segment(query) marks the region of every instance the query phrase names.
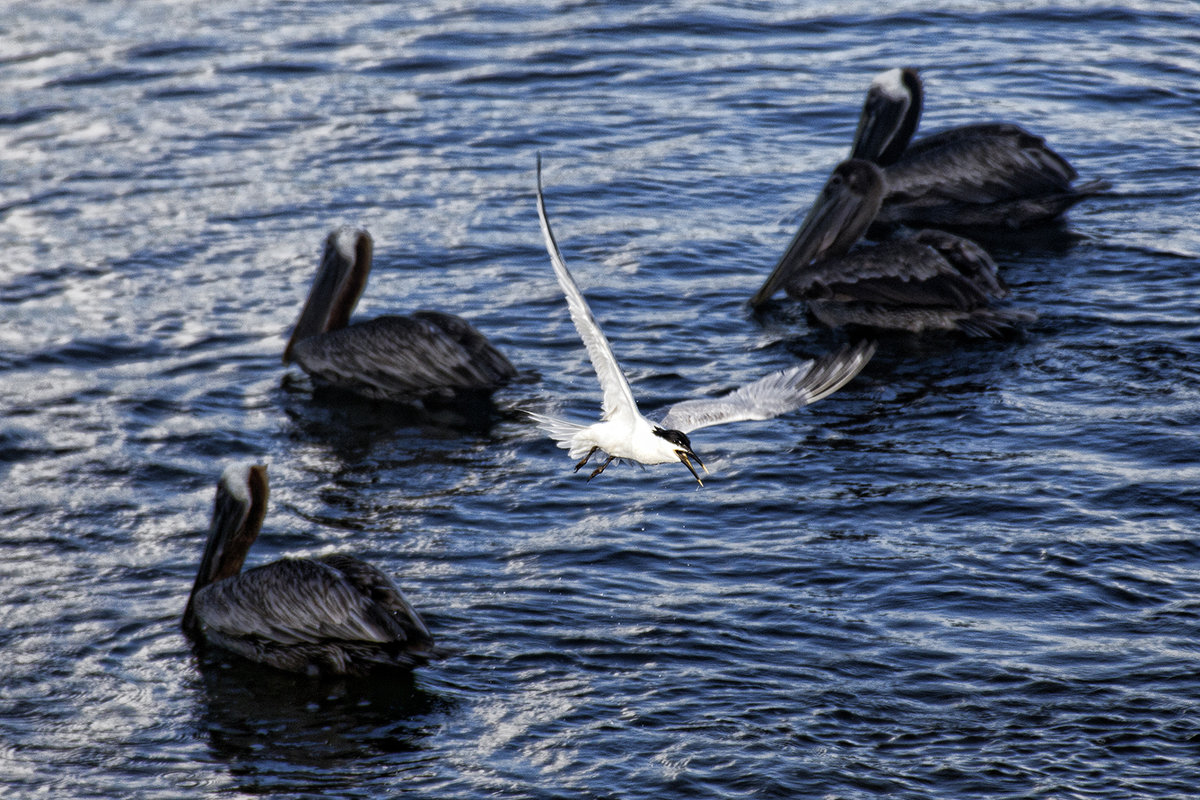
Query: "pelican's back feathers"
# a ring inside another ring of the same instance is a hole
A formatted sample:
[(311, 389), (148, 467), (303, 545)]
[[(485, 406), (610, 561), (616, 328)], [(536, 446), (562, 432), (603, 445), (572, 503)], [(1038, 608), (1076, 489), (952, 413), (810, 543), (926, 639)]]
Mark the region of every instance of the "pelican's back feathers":
[(409, 316), (387, 315), (367, 320), (336, 331), (302, 340), (294, 348), (294, 359), (321, 384), (348, 390), (373, 399), (396, 400), (416, 399), (425, 396), (475, 390), (491, 391), (516, 375), (513, 365), (466, 321), (453, 315), (431, 311), (422, 311)]
[(391, 580), (373, 566), (345, 555), (335, 555), (317, 559), (281, 559), (207, 586), (195, 596), (196, 611), (205, 640), (256, 661), (292, 671), (306, 671), (309, 667), (334, 674), (358, 674), (380, 666), (410, 666), (424, 662), (433, 651), (433, 640), (423, 620)]

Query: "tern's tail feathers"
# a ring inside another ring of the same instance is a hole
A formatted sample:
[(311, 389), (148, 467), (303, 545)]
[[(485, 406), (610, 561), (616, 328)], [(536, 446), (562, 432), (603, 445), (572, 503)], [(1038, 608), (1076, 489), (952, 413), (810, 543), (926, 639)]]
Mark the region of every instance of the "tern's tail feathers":
[(558, 442), (559, 447), (571, 450), (575, 445), (576, 436), (588, 426), (560, 418), (529, 411), (525, 411), (527, 415), (532, 418), (541, 430)]

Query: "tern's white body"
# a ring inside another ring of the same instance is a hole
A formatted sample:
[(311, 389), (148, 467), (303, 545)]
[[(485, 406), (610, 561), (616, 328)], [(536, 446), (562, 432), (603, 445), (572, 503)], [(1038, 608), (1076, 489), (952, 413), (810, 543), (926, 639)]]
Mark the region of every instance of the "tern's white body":
[(635, 413), (632, 417), (624, 416), (605, 419), (590, 425), (582, 425), (565, 420), (541, 415), (536, 416), (543, 429), (566, 450), (571, 458), (581, 458), (596, 448), (606, 454), (647, 464), (671, 463), (679, 461), (678, 446), (655, 434), (654, 430), (659, 427), (639, 413)]
[(645, 464), (656, 464), (681, 461), (691, 469), (689, 457), (695, 458), (685, 436), (667, 437), (667, 432), (643, 416), (640, 412), (627, 380), (579, 288), (567, 269), (549, 226), (541, 190), (539, 158), (538, 173), (538, 210), (544, 238), (558, 280), (566, 298), (572, 318), (587, 350), (603, 390), (602, 418), (599, 422), (586, 426), (558, 418), (535, 414), (533, 418), (575, 458), (581, 458), (577, 470), (598, 450), (609, 457), (593, 475), (598, 474), (612, 459), (629, 459)]
[(624, 459), (646, 464), (682, 462), (700, 482), (691, 462), (704, 465), (692, 450), (686, 433), (697, 428), (736, 421), (768, 419), (827, 396), (855, 377), (874, 353), (874, 345), (864, 344), (766, 376), (723, 397), (686, 400), (671, 407), (658, 423), (641, 414), (626, 378), (580, 290), (567, 269), (550, 228), (542, 195), (539, 157), (537, 204), (544, 240), (573, 321), (589, 355), (603, 392), (601, 421), (586, 425), (542, 414), (530, 413), (540, 427), (574, 458), (581, 458), (576, 467), (577, 471), (598, 451), (608, 457), (590, 476), (598, 475), (613, 459)]

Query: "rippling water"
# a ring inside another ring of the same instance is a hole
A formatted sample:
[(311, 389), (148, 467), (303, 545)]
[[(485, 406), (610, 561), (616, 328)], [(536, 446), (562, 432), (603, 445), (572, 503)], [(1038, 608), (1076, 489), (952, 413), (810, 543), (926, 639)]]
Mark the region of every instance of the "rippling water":
[[(9, 3), (0, 22), (0, 654), (0, 773), (16, 796), (614, 797), (1187, 797), (1200, 780), (1199, 281), (1200, 11), (1190, 2), (900, 3), (588, 3), (216, 3)], [(544, 153), (548, 204), (563, 248), (646, 406), (731, 386), (837, 345), (787, 301), (759, 320), (745, 306), (851, 138), (863, 92), (876, 71), (899, 64), (923, 67), (928, 92), (923, 130), (999, 117), (1027, 125), (1114, 193), (1075, 208), (1066, 230), (988, 242), (1019, 304), (1040, 313), (1023, 338), (1001, 343), (935, 339), (887, 343), (860, 379), (825, 403), (771, 423), (704, 430), (693, 441), (715, 475), (699, 490), (682, 467), (613, 467), (590, 485), (518, 412), (532, 406), (594, 414), (599, 394), (541, 246), (533, 202), (535, 152)], [(453, 656), (402, 681), (324, 685), (193, 655), (178, 629), (220, 468), (242, 458), (270, 463), (273, 505), (251, 560), (350, 549), (395, 574)], [(527, 376), (498, 395), (502, 419), (488, 432), (454, 430), (377, 406), (321, 403), (278, 359), (330, 226), (364, 224), (376, 237), (376, 269), (361, 314), (431, 307), (468, 315)]]

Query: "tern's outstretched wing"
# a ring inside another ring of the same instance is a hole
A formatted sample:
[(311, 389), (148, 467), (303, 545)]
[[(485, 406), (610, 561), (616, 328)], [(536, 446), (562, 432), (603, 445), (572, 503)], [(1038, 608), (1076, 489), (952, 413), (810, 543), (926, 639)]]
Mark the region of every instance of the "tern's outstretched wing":
[(771, 374), (721, 397), (686, 400), (672, 406), (658, 424), (664, 428), (687, 432), (704, 427), (740, 421), (769, 419), (827, 397), (847, 383), (865, 366), (875, 351), (875, 343), (860, 343), (794, 367)]
[(611, 347), (590, 310), (579, 288), (567, 269), (550, 227), (546, 213), (541, 184), (541, 161), (539, 153), (537, 171), (537, 206), (546, 247), (551, 259), (559, 283), (566, 297), (572, 319), (585, 346), (603, 390), (602, 419), (607, 420), (622, 415), (638, 415), (637, 406), (630, 387), (614, 356)]

